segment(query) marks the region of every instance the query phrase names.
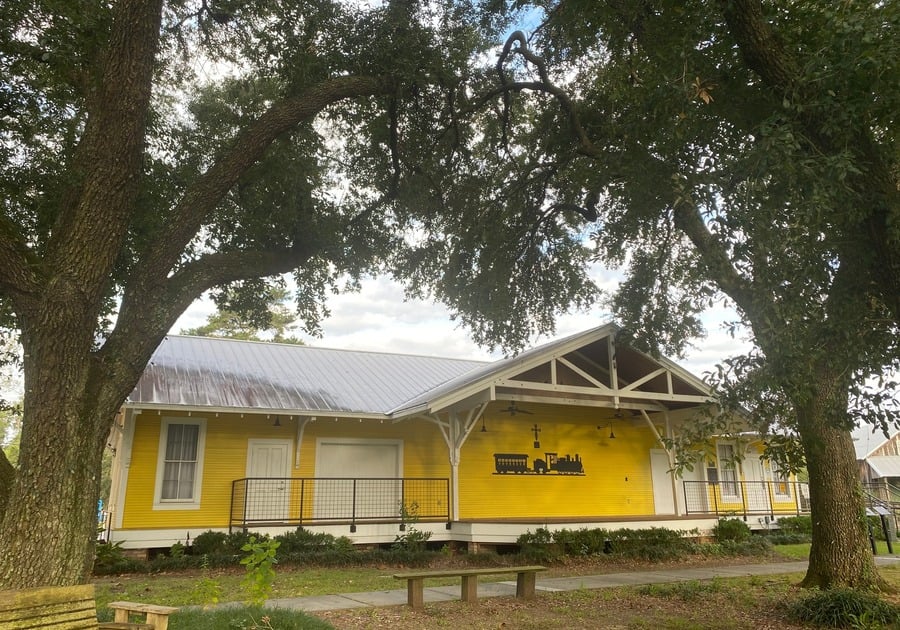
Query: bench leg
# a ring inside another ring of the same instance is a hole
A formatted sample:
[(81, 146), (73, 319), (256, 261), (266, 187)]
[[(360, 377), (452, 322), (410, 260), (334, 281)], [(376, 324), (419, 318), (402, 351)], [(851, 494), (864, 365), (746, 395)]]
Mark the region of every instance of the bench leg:
[(408, 605), (415, 610), (422, 610), (424, 607), (424, 578), (408, 578)]
[(517, 582), (516, 597), (525, 599), (529, 599), (535, 597), (536, 574), (533, 572), (521, 572), (517, 574)]
[(465, 575), (462, 576), (461, 591), (461, 600), (467, 602), (473, 602), (477, 601), (477, 576), (473, 575), (469, 576)]
[(127, 623), (129, 620), (129, 612), (124, 609), (115, 608), (114, 621), (118, 623)]
[(147, 613), (146, 622), (153, 625), (156, 630), (167, 630), (168, 626), (168, 614), (161, 614), (151, 612)]

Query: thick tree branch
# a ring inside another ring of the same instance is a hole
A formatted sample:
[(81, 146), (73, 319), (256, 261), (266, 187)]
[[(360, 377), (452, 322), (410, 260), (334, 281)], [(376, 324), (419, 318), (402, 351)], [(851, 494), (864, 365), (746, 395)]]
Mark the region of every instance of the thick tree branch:
[(70, 276), (88, 298), (97, 300), (107, 288), (109, 274), (118, 256), (126, 233), (138, 188), (154, 66), (161, 20), (162, 0), (116, 2), (109, 43), (101, 57), (97, 71), (97, 87), (86, 99), (89, 114), (74, 162), (81, 171), (76, 188), (70, 191), (53, 228), (46, 259), (48, 267)]
[[(829, 112), (806, 106), (799, 116), (804, 132), (817, 151), (829, 156), (850, 148), (856, 154), (858, 171), (847, 177), (868, 215), (861, 223), (848, 225), (847, 244), (844, 255), (854, 257), (863, 252), (869, 257), (868, 272), (880, 289), (880, 293), (895, 322), (900, 324), (900, 226), (900, 184), (897, 180), (898, 167), (889, 165), (863, 121), (857, 121), (849, 147), (841, 140), (837, 147), (832, 136), (823, 126), (831, 117)], [(768, 85), (779, 92), (803, 102), (813, 99), (816, 87), (803, 85), (799, 61), (783, 44), (773, 27), (766, 21), (760, 0), (718, 0), (722, 12), (747, 64)]]
[[(529, 49), (527, 39), (522, 31), (516, 31), (509, 36), (498, 58), (496, 68), (500, 81), (500, 86), (481, 99), (481, 103), (498, 94), (502, 94), (504, 98), (504, 116), (509, 110), (510, 104), (508, 99), (510, 92), (528, 89), (539, 91), (552, 95), (559, 103), (563, 111), (569, 118), (572, 129), (579, 141), (579, 151), (586, 155), (597, 155), (596, 150), (590, 141), (578, 115), (576, 107), (569, 97), (565, 90), (557, 86), (550, 80), (545, 61), (541, 57)], [(520, 55), (537, 69), (540, 81), (536, 82), (507, 82), (504, 66), (511, 53), (516, 53)], [(514, 43), (519, 45), (513, 48)]]
[(138, 265), (144, 281), (157, 282), (164, 278), (179, 260), (187, 246), (200, 229), (206, 217), (247, 170), (256, 163), (277, 138), (293, 130), (302, 122), (310, 120), (330, 105), (349, 98), (393, 93), (392, 81), (382, 77), (343, 76), (321, 82), (300, 95), (283, 100), (275, 104), (239, 134), (230, 149), (219, 158), (186, 192), (171, 214), (172, 219), (163, 234), (147, 248), (145, 257)]
[(6, 507), (13, 483), (15, 479), (16, 471), (7, 458), (4, 452), (0, 449), (0, 522), (2, 519)]
[(115, 328), (95, 357), (94, 368), (97, 376), (94, 380), (100, 388), (95, 395), (109, 404), (111, 408), (118, 408), (157, 347), (182, 313), (206, 290), (240, 280), (278, 275), (295, 269), (320, 252), (317, 243), (313, 242), (289, 248), (211, 253), (185, 265), (163, 283), (154, 286), (151, 293), (130, 290), (124, 297)]
[(741, 276), (732, 264), (723, 246), (710, 231), (696, 207), (688, 201), (682, 201), (674, 204), (674, 225), (689, 238), (707, 269), (709, 276), (725, 294), (729, 296), (746, 315), (762, 348), (765, 352), (772, 337), (772, 330), (779, 326), (783, 326), (783, 322), (777, 321), (765, 301), (759, 297), (751, 282)]
[(0, 218), (0, 293), (9, 296), (19, 310), (23, 305), (23, 301), (27, 301), (29, 297), (33, 298), (40, 292), (40, 285), (35, 273), (36, 266), (34, 258), (17, 227), (3, 214)]

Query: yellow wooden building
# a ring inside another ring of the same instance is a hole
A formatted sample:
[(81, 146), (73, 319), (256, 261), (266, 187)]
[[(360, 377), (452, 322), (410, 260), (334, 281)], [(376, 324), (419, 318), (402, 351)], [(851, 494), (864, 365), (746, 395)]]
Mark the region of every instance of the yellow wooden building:
[(161, 344), (118, 418), (111, 442), (115, 452), (107, 535), (127, 548), (158, 548), (185, 541), (206, 530), (247, 530), (277, 533), (298, 527), (348, 536), (359, 543), (391, 542), (407, 523), (432, 531), (432, 540), (493, 544), (513, 543), (520, 534), (537, 528), (650, 527), (709, 530), (720, 515), (740, 515), (754, 528), (773, 526), (779, 517), (805, 511), (805, 488), (761, 459), (753, 437), (711, 443), (708, 460), (681, 479), (672, 474), (673, 460), (665, 441), (714, 404), (706, 385), (671, 361), (653, 358), (616, 341), (618, 327), (609, 324), (492, 363), (205, 338), (170, 336)]

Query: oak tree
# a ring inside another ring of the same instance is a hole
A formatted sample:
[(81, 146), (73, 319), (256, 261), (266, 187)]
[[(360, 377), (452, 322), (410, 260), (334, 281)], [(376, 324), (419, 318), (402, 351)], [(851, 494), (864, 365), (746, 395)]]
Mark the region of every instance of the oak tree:
[[(29, 0), (0, 6), (0, 326), (18, 331), (24, 352), (24, 412), (19, 459), (13, 480), (0, 476), (9, 497), (0, 521), (0, 588), (76, 583), (87, 579), (91, 566), (102, 451), (114, 416), (155, 349), (183, 311), (206, 291), (240, 287), (246, 309), (283, 273), (293, 273), (299, 315), (313, 331), (328, 292), (367, 273), (386, 271), (408, 276), (411, 250), (427, 251), (434, 206), (413, 204), (421, 157), (456, 141), (452, 134), (429, 133), (450, 122), (474, 63), (503, 22), (470, 1), (358, 3), (329, 0), (256, 1), (210, 0)], [(591, 295), (583, 273), (584, 253), (575, 247), (575, 257), (553, 261), (556, 276), (523, 278), (523, 287), (553, 281), (553, 292), (535, 291), (504, 319), (503, 335), (519, 338), (562, 305)], [(455, 308), (463, 317), (480, 322), (476, 285), (460, 284)], [(553, 230), (535, 239), (550, 251), (576, 242), (572, 233)], [(447, 206), (441, 223), (460, 225)]]
[(750, 410), (762, 432), (774, 445), (773, 423), (798, 437), (809, 473), (814, 532), (806, 586), (880, 586), (867, 543), (864, 508), (849, 430), (862, 420), (884, 427), (897, 421), (896, 384), (885, 379), (900, 362), (900, 141), (897, 136), (900, 101), (900, 4), (875, 2), (763, 2), (756, 0), (702, 2), (559, 0), (521, 2), (538, 16), (532, 36), (513, 32), (500, 54), (494, 88), (480, 104), (493, 108), (494, 117), (483, 124), (481, 161), (472, 172), (492, 194), (488, 204), (516, 204), (519, 194), (531, 198), (534, 222), (552, 214), (596, 218), (592, 234), (600, 261), (626, 267), (629, 275), (614, 300), (615, 313), (651, 351), (677, 352), (702, 329), (697, 313), (724, 297), (733, 305), (756, 350), (722, 365), (722, 384), (733, 384), (725, 398)]

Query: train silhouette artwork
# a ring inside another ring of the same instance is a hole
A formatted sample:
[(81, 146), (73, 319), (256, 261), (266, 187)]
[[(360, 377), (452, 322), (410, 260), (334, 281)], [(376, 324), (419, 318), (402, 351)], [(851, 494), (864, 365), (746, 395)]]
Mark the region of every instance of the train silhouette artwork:
[(506, 453), (494, 453), (495, 467), (495, 474), (546, 474), (551, 472), (561, 475), (585, 475), (582, 459), (576, 452), (574, 459), (568, 454), (562, 457), (555, 453), (545, 452), (545, 459), (535, 458), (533, 467), (529, 467), (528, 454)]

